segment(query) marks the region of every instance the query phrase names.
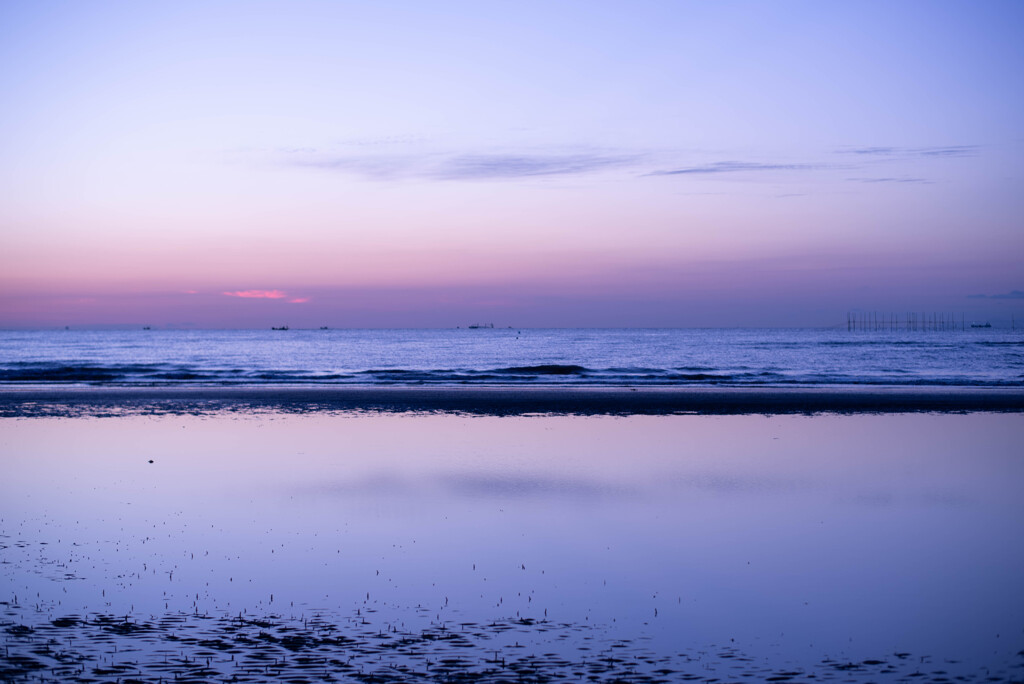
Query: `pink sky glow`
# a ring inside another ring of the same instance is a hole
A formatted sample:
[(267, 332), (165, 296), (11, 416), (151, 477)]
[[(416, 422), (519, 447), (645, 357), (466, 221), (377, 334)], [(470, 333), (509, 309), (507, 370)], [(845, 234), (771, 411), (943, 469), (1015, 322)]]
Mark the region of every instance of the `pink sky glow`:
[(252, 9), (247, 3), (0, 3), (0, 92), (8, 104), (0, 114), (0, 328), (131, 325), (198, 327), (444, 327), (485, 321), (520, 326), (679, 326), (842, 325), (848, 310), (953, 311), (998, 322), (1024, 318), (1024, 158), (1024, 90), (1005, 87), (1024, 72), (1024, 3), (767, 3), (747, 1), (676, 3), (355, 3), (301, 0)]

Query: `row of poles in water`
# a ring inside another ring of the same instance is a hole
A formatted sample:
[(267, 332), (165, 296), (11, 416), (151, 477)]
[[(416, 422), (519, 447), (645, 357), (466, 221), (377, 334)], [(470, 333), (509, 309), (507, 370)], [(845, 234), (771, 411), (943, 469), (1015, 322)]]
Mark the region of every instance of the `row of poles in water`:
[(921, 313), (909, 312), (905, 314), (901, 314), (882, 312), (847, 312), (847, 326), (849, 331), (860, 330), (882, 331), (886, 330), (927, 331), (963, 330), (969, 327), (992, 327), (988, 323), (982, 324), (973, 323), (968, 324), (963, 313), (959, 314), (938, 312), (928, 313)]

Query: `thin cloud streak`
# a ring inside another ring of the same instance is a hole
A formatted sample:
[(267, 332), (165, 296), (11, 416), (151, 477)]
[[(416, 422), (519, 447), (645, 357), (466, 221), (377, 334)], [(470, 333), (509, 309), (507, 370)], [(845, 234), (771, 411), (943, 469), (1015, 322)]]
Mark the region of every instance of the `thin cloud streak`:
[(450, 180), (499, 179), (520, 177), (585, 174), (606, 169), (620, 167), (635, 163), (640, 158), (634, 155), (612, 156), (585, 154), (542, 156), (490, 154), (492, 155), (461, 155), (447, 160), (436, 172), (436, 178)]
[(890, 183), (929, 184), (933, 182), (923, 178), (916, 178), (910, 177), (906, 178), (886, 177), (862, 177), (860, 178), (848, 178), (847, 180), (852, 182), (869, 183)]
[[(353, 155), (322, 151), (315, 148), (293, 148), (279, 151), (278, 166), (312, 169), (348, 174), (376, 181), (385, 181), (406, 179), (436, 181), (497, 181), (559, 176), (576, 176), (649, 164), (656, 157), (666, 158), (672, 154), (669, 150), (658, 153), (602, 150), (549, 153), (474, 153), (424, 152), (404, 154)], [(726, 174), (764, 174), (787, 172), (854, 170), (862, 168), (862, 164), (834, 163), (824, 161), (780, 162), (734, 159), (652, 170), (642, 173), (640, 177), (663, 176), (716, 176)], [(973, 157), (981, 147), (973, 144), (923, 147), (869, 146), (843, 149), (833, 152), (845, 156), (848, 162), (857, 157), (865, 162)], [(927, 178), (885, 176), (849, 178), (845, 180), (868, 183), (931, 183)]]
[(951, 145), (947, 146), (911, 147), (881, 146), (871, 146), (838, 150), (838, 153), (870, 157), (922, 157), (926, 158), (947, 157), (969, 157), (976, 156), (980, 149), (980, 145)]
[(817, 170), (829, 167), (824, 165), (800, 163), (796, 164), (782, 163), (768, 163), (733, 161), (724, 161), (703, 165), (670, 170), (655, 171), (644, 175), (651, 176), (694, 175), (753, 172), (794, 171)]
[(287, 298), (288, 296), (285, 292), (278, 290), (246, 290), (244, 291), (226, 291), (221, 294), (226, 296), (250, 299), (269, 299), (274, 300)]
[(546, 176), (580, 175), (634, 165), (644, 157), (639, 154), (608, 154), (586, 153), (558, 154), (459, 154), (451, 155), (437, 154), (374, 156), (329, 156), (303, 152), (304, 157), (287, 159), (283, 162), (285, 166), (342, 172), (362, 176), (371, 180), (418, 179), (450, 181), (505, 180)]

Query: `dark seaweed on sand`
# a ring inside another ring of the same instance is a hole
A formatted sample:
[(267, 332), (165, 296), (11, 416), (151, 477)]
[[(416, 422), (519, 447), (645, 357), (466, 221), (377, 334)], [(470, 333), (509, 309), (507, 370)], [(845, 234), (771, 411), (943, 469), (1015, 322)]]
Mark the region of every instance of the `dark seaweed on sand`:
[(257, 682), (284, 681), (296, 684), (319, 682), (461, 682), (514, 683), (566, 681), (655, 683), (660, 682), (819, 682), (891, 681), (896, 682), (1016, 682), (1024, 680), (1024, 650), (1001, 671), (987, 669), (976, 673), (950, 673), (931, 658), (902, 653), (856, 662), (827, 659), (812, 668), (774, 669), (733, 646), (656, 654), (635, 641), (607, 638), (599, 627), (523, 619), (506, 619), (489, 623), (433, 624), (419, 631), (403, 631), (391, 624), (374, 624), (361, 615), (338, 620), (273, 616), (210, 616), (175, 613), (147, 619), (101, 615), (47, 617), (26, 612), (19, 606), (0, 602), (6, 609), (0, 624), (0, 680), (7, 682)]

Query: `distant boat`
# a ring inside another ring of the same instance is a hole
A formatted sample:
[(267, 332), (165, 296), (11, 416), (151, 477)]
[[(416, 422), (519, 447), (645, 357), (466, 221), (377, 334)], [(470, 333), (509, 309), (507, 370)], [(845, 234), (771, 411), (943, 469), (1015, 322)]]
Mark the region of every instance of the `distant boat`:
[(987, 323), (982, 324), (978, 324), (974, 323), (971, 324), (971, 328), (992, 328), (991, 324), (986, 322)]
[(320, 326), (319, 330), (329, 330), (329, 327), (327, 326)]
[(272, 327), (271, 330), (275, 330), (286, 331), (290, 328), (286, 325), (283, 326), (277, 327)]
[(151, 330), (151, 326), (145, 326), (144, 325), (143, 330)]
[(494, 323), (490, 323), (488, 324), (473, 324), (468, 326), (468, 329), (494, 329)]

